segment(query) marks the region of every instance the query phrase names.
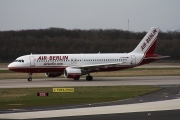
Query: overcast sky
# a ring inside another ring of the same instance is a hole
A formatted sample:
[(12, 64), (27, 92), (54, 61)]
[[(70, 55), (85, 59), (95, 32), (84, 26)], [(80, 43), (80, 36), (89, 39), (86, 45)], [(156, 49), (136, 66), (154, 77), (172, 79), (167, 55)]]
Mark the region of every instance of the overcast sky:
[(128, 19), (129, 19), (130, 27), (129, 29), (132, 31), (147, 31), (153, 26), (157, 26), (163, 31), (180, 29), (180, 0), (0, 0), (0, 31), (9, 30), (35, 29), (42, 29), (46, 28), (55, 27), (69, 29), (119, 29), (128, 30)]

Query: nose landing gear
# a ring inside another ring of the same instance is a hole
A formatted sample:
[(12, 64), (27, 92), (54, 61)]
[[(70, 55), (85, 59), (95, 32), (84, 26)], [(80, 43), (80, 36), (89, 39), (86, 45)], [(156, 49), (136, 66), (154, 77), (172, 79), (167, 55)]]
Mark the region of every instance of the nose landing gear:
[(29, 75), (28, 79), (27, 79), (30, 83), (32, 80), (32, 73), (28, 73)]

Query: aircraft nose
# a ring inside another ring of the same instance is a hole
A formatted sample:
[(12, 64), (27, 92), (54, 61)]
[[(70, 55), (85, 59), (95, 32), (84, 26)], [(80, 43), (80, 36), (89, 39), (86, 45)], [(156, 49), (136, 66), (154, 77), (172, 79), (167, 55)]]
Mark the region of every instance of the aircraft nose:
[(13, 64), (11, 62), (8, 66), (8, 69), (11, 70), (13, 66)]

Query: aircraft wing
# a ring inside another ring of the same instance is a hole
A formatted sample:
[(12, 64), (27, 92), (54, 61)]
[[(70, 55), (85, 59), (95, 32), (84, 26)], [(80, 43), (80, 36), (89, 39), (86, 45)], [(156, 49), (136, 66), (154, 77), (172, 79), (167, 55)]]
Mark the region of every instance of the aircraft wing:
[(98, 64), (84, 65), (78, 67), (83, 68), (106, 68), (114, 66), (112, 67), (114, 67), (122, 65), (122, 64), (126, 62), (116, 62), (114, 63), (110, 63)]
[(74, 68), (79, 68), (83, 69), (83, 68), (87, 69), (91, 69), (104, 68), (113, 67), (111, 66), (116, 67), (117, 65), (117, 67), (127, 62), (114, 62), (116, 63), (111, 63), (97, 64), (84, 65), (80, 66), (70, 66)]

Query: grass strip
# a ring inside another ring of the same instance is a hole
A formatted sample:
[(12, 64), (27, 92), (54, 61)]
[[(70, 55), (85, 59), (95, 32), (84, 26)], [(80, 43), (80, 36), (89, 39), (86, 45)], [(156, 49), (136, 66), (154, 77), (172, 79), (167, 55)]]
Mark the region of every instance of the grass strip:
[[(0, 89), (0, 109), (13, 109), (22, 108), (33, 107), (43, 106), (64, 105), (70, 105), (85, 104), (89, 104), (103, 102), (107, 102), (114, 101), (131, 98), (142, 95), (162, 89), (162, 88), (155, 86), (99, 86), (97, 87), (72, 87), (76, 90), (75, 91), (74, 93), (55, 93), (51, 90), (54, 88), (22, 88), (4, 89)], [(37, 96), (37, 92), (48, 92), (50, 96), (45, 97), (41, 97)]]

